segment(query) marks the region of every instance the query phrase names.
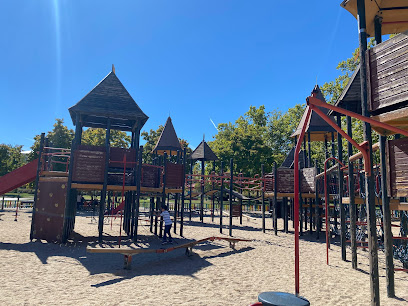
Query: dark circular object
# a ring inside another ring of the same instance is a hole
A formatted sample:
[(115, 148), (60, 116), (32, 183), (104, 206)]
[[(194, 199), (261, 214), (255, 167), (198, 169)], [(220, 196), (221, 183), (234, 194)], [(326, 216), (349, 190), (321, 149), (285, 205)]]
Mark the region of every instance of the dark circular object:
[(297, 297), (296, 295), (288, 293), (282, 292), (264, 292), (258, 295), (258, 301), (262, 303), (263, 305), (278, 306), (308, 306), (310, 305), (309, 301), (308, 301), (302, 297)]

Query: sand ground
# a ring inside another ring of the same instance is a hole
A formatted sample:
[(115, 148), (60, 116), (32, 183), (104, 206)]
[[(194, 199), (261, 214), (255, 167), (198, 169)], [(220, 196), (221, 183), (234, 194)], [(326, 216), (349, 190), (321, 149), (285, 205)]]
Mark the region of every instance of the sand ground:
[[(145, 254), (134, 256), (131, 270), (123, 270), (123, 256), (119, 254), (93, 254), (85, 252), (88, 245), (96, 246), (97, 221), (85, 216), (77, 216), (74, 238), (64, 245), (42, 242), (30, 242), (29, 237), (31, 214), (30, 210), (21, 210), (17, 222), (14, 221), (14, 212), (6, 210), (0, 218), (0, 256), (1, 260), (0, 277), (0, 305), (179, 305), (248, 305), (256, 301), (259, 293), (265, 291), (275, 291), (294, 292), (294, 235), (280, 232), (276, 237), (271, 229), (271, 219), (267, 219), (267, 232), (262, 234), (260, 218), (243, 220), (243, 226), (234, 218), (233, 237), (253, 240), (238, 243), (234, 252), (226, 242), (206, 243), (196, 247), (193, 256), (187, 257), (182, 249), (164, 254)], [(353, 270), (350, 262), (342, 262), (338, 245), (333, 245), (330, 254), (330, 266), (325, 263), (326, 254), (323, 238), (319, 241), (305, 234), (300, 243), (301, 260), (300, 292), (314, 305), (370, 305), (368, 253), (359, 249), (359, 270)], [(388, 299), (386, 294), (385, 263), (383, 253), (379, 252), (381, 305), (408, 305), (408, 273), (396, 272), (395, 277), (397, 299)], [(187, 222), (184, 229), (184, 239), (175, 234), (175, 245), (183, 243), (186, 239), (195, 240), (211, 236), (227, 236), (228, 228), (223, 230), (224, 234), (219, 234), (218, 219), (214, 224), (208, 216), (202, 225), (195, 216), (191, 222)], [(161, 248), (160, 240), (150, 233), (148, 226), (140, 226), (140, 242), (137, 247)], [(105, 247), (117, 247), (120, 221), (115, 219), (111, 228), (110, 221), (105, 225), (106, 237)], [(349, 260), (351, 256), (349, 249), (347, 255)], [(228, 224), (226, 217), (222, 223)]]

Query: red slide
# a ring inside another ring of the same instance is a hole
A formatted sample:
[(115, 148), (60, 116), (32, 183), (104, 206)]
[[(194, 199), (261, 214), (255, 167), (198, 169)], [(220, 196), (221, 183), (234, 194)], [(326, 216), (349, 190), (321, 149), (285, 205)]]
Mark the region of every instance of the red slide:
[(37, 171), (38, 159), (35, 159), (29, 163), (5, 175), (0, 178), (0, 195), (4, 194), (30, 182), (35, 180)]
[(111, 214), (112, 216), (118, 214), (118, 212), (124, 209), (125, 200), (124, 202), (123, 200), (121, 204), (120, 204), (115, 208), (111, 211), (104, 212), (106, 213), (104, 214), (107, 215)]

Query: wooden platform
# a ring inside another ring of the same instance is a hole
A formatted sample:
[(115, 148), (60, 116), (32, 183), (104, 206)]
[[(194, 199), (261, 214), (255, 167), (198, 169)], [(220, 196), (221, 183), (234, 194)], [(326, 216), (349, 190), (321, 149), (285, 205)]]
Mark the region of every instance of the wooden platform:
[(242, 241), (251, 241), (251, 240), (222, 237), (209, 237), (200, 240), (194, 241), (168, 248), (164, 249), (143, 249), (121, 248), (97, 248), (87, 247), (87, 252), (92, 253), (116, 253), (124, 255), (124, 269), (130, 269), (132, 257), (133, 255), (151, 253), (156, 253), (158, 254), (167, 253), (177, 249), (186, 248), (186, 255), (190, 256), (192, 253), (192, 247), (203, 242), (207, 241), (224, 240), (229, 242), (231, 248), (235, 249), (235, 243)]
[[(80, 190), (102, 190), (103, 186), (102, 184), (90, 184), (72, 183), (71, 187)], [(160, 194), (164, 191), (163, 190), (162, 188), (141, 187), (141, 190), (140, 188), (142, 194), (148, 194), (152, 193), (156, 194)], [(123, 186), (119, 185), (108, 185), (107, 188), (108, 191), (122, 191), (123, 187)], [(165, 190), (166, 194), (182, 193), (182, 189), (166, 188)], [(136, 186), (124, 186), (124, 191), (136, 191)]]
[[(278, 191), (277, 196), (279, 198), (294, 198), (294, 193), (279, 193)], [(301, 198), (310, 198), (314, 199), (316, 195), (313, 193), (302, 193), (301, 196)], [(274, 192), (269, 192), (265, 193), (265, 198), (273, 198), (274, 196)], [(330, 199), (332, 199), (338, 195), (334, 195), (332, 194), (328, 196), (330, 196)], [(319, 198), (323, 198), (324, 196), (325, 195), (321, 194), (320, 193)]]
[[(400, 203), (399, 199), (390, 199), (390, 209), (393, 210), (399, 210), (408, 211), (408, 203)], [(355, 200), (355, 204), (360, 205), (365, 204), (365, 199), (364, 199), (360, 197), (356, 197)], [(349, 197), (343, 197), (343, 204), (350, 204), (350, 200)], [(375, 202), (376, 205), (382, 205), (382, 200), (380, 199), (376, 199)]]

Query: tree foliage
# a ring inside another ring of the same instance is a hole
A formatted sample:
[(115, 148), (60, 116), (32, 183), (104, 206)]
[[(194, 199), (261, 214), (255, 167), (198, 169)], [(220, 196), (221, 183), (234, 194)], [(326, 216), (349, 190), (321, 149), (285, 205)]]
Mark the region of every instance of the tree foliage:
[[(72, 141), (74, 137), (74, 132), (72, 129), (68, 129), (68, 127), (64, 125), (64, 120), (57, 118), (52, 130), (48, 132), (46, 136), (49, 142), (49, 146), (57, 148), (70, 148)], [(31, 147), (31, 151), (28, 157), (28, 160), (31, 161), (38, 158), (38, 153), (40, 145), (41, 136), (37, 134), (34, 138), (34, 143)]]
[(20, 145), (14, 145), (0, 144), (0, 176), (2, 176), (20, 167), (24, 164), (26, 159), (24, 155), (22, 153), (22, 146)]
[(272, 171), (273, 162), (277, 162), (280, 165), (293, 145), (293, 140), (290, 136), (296, 128), (304, 111), (304, 106), (298, 105), (284, 113), (275, 110), (271, 113), (265, 112), (265, 105), (258, 108), (251, 106), (247, 112), (233, 123), (222, 123), (218, 125), (218, 133), (214, 136), (215, 140), (209, 143), (214, 152), (224, 164), (228, 167), (230, 158), (234, 158), (234, 170), (250, 176), (261, 173), (261, 166), (263, 163), (266, 172)]
[[(96, 128), (89, 128), (82, 133), (82, 138), (81, 143), (83, 144), (95, 146), (105, 146), (106, 134), (106, 129)], [(131, 137), (123, 131), (115, 130), (111, 130), (109, 140), (110, 138), (110, 146), (113, 147), (129, 148), (131, 143)]]

